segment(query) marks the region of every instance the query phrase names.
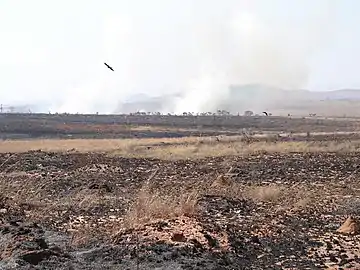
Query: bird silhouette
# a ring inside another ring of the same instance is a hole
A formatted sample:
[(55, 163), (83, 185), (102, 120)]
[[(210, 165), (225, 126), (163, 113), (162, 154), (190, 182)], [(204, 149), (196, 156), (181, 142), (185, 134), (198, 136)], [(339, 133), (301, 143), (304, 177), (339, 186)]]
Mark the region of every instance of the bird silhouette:
[(264, 115), (268, 116), (268, 113), (264, 111), (263, 114), (266, 114)]
[(114, 71), (114, 69), (106, 63), (104, 63), (110, 70)]

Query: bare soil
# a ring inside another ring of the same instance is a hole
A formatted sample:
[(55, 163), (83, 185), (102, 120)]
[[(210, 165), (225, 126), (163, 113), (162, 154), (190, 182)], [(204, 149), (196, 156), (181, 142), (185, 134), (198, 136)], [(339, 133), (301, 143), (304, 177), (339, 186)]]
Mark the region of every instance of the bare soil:
[(23, 153), (0, 153), (0, 269), (324, 269), (329, 267), (359, 269), (359, 236), (338, 234), (335, 230), (351, 215), (358, 218), (360, 202), (360, 156), (356, 153), (265, 153), (236, 157), (212, 157), (194, 160), (187, 159), (169, 161), (151, 158), (128, 158), (97, 153), (55, 152), (32, 151)]

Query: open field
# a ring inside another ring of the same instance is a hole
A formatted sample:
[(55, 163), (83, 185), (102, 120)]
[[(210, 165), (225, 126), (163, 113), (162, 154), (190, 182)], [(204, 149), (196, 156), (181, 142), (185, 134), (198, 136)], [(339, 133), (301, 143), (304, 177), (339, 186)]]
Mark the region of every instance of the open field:
[[(356, 130), (333, 126), (333, 130), (323, 133), (315, 127), (311, 133), (294, 133), (289, 136), (288, 131), (279, 127), (276, 133), (269, 131), (253, 135), (128, 139), (57, 139), (5, 140), (0, 143), (0, 269), (329, 269), (360, 269), (360, 226), (354, 222), (340, 233), (338, 229), (350, 215), (356, 221), (360, 214), (360, 139)], [(336, 129), (347, 132), (333, 133)]]
[(0, 153), (6, 153), (10, 152), (17, 153), (40, 150), (45, 151), (57, 152), (102, 153), (111, 156), (120, 156), (132, 158), (155, 158), (167, 160), (192, 159), (221, 156), (242, 156), (254, 154), (269, 153), (281, 153), (298, 152), (302, 153), (321, 152), (360, 152), (360, 139), (357, 134), (339, 135), (332, 135), (312, 135), (309, 139), (301, 135), (292, 138), (284, 137), (271, 136), (244, 138), (243, 136), (203, 137), (193, 137), (154, 139), (98, 139), (73, 139), (19, 140), (12, 141), (10, 140), (0, 141)]
[(237, 135), (245, 130), (255, 133), (263, 133), (284, 131), (297, 133), (308, 132), (317, 132), (360, 131), (360, 120), (355, 118), (350, 119), (346, 118), (319, 118), (313, 117), (309, 118), (283, 117), (271, 116), (267, 117), (263, 116), (254, 116), (250, 117), (240, 116), (171, 116), (165, 115), (155, 116), (151, 115), (147, 116), (129, 115), (70, 115), (60, 114), (56, 115), (42, 114), (0, 114), (0, 139), (22, 139), (45, 138), (151, 138), (177, 137), (198, 136), (233, 135)]

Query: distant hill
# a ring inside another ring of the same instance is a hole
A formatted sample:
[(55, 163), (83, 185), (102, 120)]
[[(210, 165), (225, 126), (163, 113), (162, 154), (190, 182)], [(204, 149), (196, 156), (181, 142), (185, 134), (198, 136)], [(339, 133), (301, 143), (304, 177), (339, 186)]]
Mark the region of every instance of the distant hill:
[(339, 90), (332, 91), (326, 92), (315, 92), (318, 96), (324, 99), (337, 100), (360, 100), (360, 89), (341, 89)]
[(322, 91), (296, 90), (287, 90), (271, 87), (260, 85), (246, 85), (242, 86), (231, 86), (231, 96), (242, 99), (245, 98), (252, 98), (256, 97), (260, 98), (264, 96), (268, 96), (269, 94), (273, 97), (277, 98), (284, 99), (309, 100), (360, 100), (360, 89), (342, 89), (331, 91)]
[[(302, 89), (288, 90), (257, 84), (250, 85), (231, 85), (225, 99), (220, 99), (216, 105), (218, 109), (230, 111), (235, 114), (239, 113), (242, 114), (247, 110), (251, 110), (255, 113), (260, 113), (267, 110), (275, 115), (299, 115), (303, 116), (312, 113), (324, 116), (360, 116), (360, 89), (340, 89), (332, 91), (310, 91)], [(183, 93), (168, 94), (160, 96), (152, 96), (142, 93), (129, 96), (125, 101), (119, 102), (113, 113), (130, 113), (139, 111), (150, 112), (172, 112), (176, 106), (177, 102), (183, 97)], [(10, 111), (10, 106), (3, 105), (3, 112), (16, 112), (29, 113), (54, 111), (49, 104), (29, 104), (27, 105), (19, 105), (13, 106)]]
[[(331, 91), (311, 91), (300, 89), (292, 90), (288, 90), (262, 85), (255, 85), (233, 85), (229, 87), (229, 94), (227, 99), (223, 102), (218, 104), (218, 108), (227, 110), (233, 113), (242, 113), (246, 110), (252, 110), (260, 113), (265, 110), (273, 112), (274, 114), (287, 115), (287, 114), (306, 115), (310, 113), (316, 113), (322, 115), (336, 115), (341, 116), (353, 114), (354, 115), (360, 115), (360, 89), (342, 89)], [(178, 99), (184, 96), (180, 93), (177, 94), (152, 97), (143, 94), (131, 97), (130, 100), (119, 105), (116, 112), (120, 112), (127, 113), (139, 111), (162, 111), (174, 107)]]

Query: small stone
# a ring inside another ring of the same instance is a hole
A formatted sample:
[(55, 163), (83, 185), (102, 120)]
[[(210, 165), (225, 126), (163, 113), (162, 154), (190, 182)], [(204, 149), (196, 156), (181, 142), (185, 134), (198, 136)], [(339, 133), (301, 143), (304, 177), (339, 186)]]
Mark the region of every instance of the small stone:
[(4, 214), (7, 213), (7, 209), (3, 208), (1, 209), (0, 210), (0, 214)]
[(337, 262), (338, 260), (334, 255), (330, 254), (329, 258), (330, 256), (330, 261), (333, 262)]
[(173, 233), (172, 237), (171, 238), (172, 241), (177, 242), (186, 242), (186, 238), (183, 233), (179, 232), (181, 233)]
[(339, 241), (337, 239), (333, 239), (333, 244), (335, 245), (339, 245)]
[(257, 244), (261, 244), (260, 240), (259, 240), (258, 236), (254, 235), (256, 236), (252, 236), (251, 239), (252, 242)]
[(330, 242), (326, 242), (326, 248), (327, 250), (331, 250), (333, 247), (331, 243)]

